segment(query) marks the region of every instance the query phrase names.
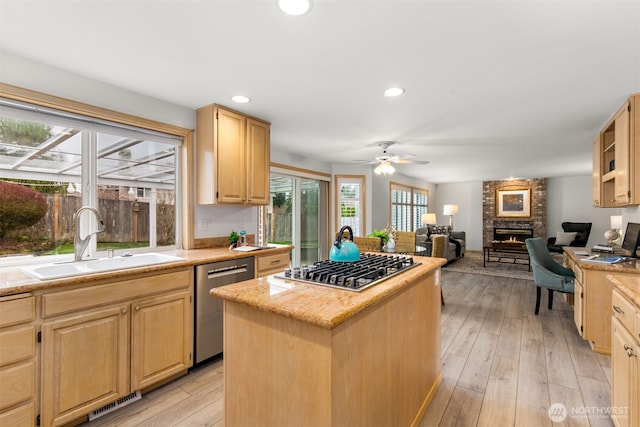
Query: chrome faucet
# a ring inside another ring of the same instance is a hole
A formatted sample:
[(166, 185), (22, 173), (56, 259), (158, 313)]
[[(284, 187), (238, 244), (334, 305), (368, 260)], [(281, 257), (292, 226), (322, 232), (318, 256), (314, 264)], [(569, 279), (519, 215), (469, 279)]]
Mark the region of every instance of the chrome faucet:
[[(76, 211), (73, 218), (74, 226), (74, 261), (82, 261), (82, 257), (90, 241), (91, 236), (105, 231), (104, 224), (98, 212), (95, 208), (87, 206), (83, 206)], [(81, 213), (86, 210), (93, 212), (100, 228), (97, 231), (90, 233), (82, 239), (80, 236), (80, 227), (79, 225)]]

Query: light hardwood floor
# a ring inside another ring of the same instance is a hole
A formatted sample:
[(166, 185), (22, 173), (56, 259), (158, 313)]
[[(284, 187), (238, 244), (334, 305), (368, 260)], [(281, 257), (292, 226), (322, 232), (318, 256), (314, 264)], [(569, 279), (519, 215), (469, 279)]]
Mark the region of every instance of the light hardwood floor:
[[(444, 378), (420, 425), (424, 427), (439, 426), (539, 427), (556, 425), (573, 426), (613, 426), (608, 417), (601, 413), (610, 407), (610, 357), (591, 352), (588, 344), (580, 338), (573, 323), (573, 311), (556, 292), (553, 311), (547, 310), (546, 292), (544, 292), (539, 316), (534, 316), (535, 288), (532, 281), (453, 272), (443, 271), (443, 288), (446, 305), (442, 308), (442, 363)], [(110, 426), (223, 426), (223, 361), (219, 360), (195, 371), (162, 388), (144, 395), (141, 400), (89, 423), (85, 427)], [(563, 403), (568, 415), (563, 422), (552, 423), (547, 410), (554, 403)]]

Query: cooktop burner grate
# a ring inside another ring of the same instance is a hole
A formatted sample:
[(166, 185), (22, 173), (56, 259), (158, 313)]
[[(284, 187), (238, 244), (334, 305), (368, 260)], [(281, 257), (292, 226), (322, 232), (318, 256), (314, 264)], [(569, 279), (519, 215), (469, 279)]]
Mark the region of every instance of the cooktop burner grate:
[(412, 257), (404, 255), (392, 255), (362, 254), (359, 261), (351, 262), (342, 262), (327, 260), (317, 262), (310, 266), (303, 265), (299, 268), (287, 269), (282, 273), (275, 275), (279, 278), (288, 279), (353, 291), (361, 291), (420, 264), (414, 261)]

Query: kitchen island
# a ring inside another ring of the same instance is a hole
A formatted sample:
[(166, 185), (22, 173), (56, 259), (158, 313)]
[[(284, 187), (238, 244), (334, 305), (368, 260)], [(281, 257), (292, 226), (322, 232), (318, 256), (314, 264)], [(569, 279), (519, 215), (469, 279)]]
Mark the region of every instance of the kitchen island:
[(414, 257), (420, 264), (361, 292), (336, 289), (270, 276), (212, 289), (211, 294), (224, 300), (225, 426), (265, 425), (274, 426), (296, 425), (315, 426), (406, 426), (419, 424), (442, 378), (440, 363), (440, 268), (447, 260), (438, 258)]

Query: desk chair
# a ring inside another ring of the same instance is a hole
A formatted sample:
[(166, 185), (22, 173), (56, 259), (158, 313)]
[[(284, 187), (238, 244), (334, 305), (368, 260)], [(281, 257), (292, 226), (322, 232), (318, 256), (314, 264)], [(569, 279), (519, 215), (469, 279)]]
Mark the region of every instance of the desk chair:
[(534, 276), (534, 281), (536, 285), (536, 299), (535, 314), (538, 315), (539, 311), (541, 292), (541, 288), (544, 287), (548, 289), (548, 309), (552, 310), (553, 294), (553, 290), (564, 293), (574, 293), (574, 273), (558, 263), (552, 258), (543, 238), (527, 238), (525, 242), (529, 255), (530, 261)]

